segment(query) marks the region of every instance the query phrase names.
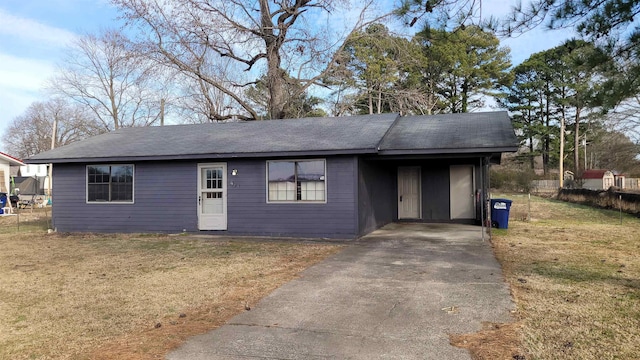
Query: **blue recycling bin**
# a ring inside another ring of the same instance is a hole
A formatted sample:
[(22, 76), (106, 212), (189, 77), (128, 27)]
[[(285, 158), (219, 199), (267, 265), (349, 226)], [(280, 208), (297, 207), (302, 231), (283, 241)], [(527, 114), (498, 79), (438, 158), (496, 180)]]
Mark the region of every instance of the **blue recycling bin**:
[(4, 214), (4, 212), (3, 208), (6, 207), (8, 199), (7, 194), (5, 193), (0, 193), (0, 214)]
[(491, 199), (491, 221), (492, 227), (503, 229), (507, 229), (508, 227), (509, 214), (512, 200), (506, 199)]

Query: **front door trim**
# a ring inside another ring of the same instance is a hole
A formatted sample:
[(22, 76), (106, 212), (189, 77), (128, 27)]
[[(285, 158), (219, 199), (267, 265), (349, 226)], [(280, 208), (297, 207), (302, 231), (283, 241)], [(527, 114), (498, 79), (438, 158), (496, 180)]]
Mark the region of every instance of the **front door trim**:
[[(198, 230), (227, 230), (227, 163), (199, 163), (197, 175), (197, 204), (198, 226)], [(205, 179), (206, 174), (205, 170), (217, 170), (212, 178), (207, 181)], [(204, 179), (208, 184), (203, 184)]]

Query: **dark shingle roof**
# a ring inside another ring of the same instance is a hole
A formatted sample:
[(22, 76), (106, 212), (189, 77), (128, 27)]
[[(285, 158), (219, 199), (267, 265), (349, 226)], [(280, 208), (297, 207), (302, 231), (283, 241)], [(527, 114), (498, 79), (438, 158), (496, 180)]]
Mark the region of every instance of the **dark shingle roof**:
[(181, 125), (158, 127), (128, 128), (97, 136), (33, 156), (27, 162), (36, 163), (54, 163), (96, 161), (160, 160), (169, 159), (249, 157), (345, 154), (365, 153), (394, 154), (449, 154), (458, 153), (515, 151), (519, 145), (506, 112), (480, 113), (400, 117), (396, 114), (369, 115), (333, 118), (314, 118), (211, 124)]
[(481, 113), (447, 114), (428, 116), (413, 116), (403, 117), (399, 119), (380, 144), (380, 153), (403, 153), (407, 151), (414, 153), (449, 153), (495, 151), (517, 151), (518, 141), (516, 137), (507, 112), (485, 112)]
[(148, 158), (164, 159), (175, 158), (194, 158), (212, 155), (217, 157), (228, 156), (267, 156), (275, 154), (316, 153), (374, 153), (381, 138), (397, 118), (398, 114), (382, 114), (361, 116), (330, 118), (309, 118), (290, 120), (277, 120), (210, 124), (180, 125), (157, 127), (126, 128), (94, 137), (30, 157), (29, 162), (70, 162), (91, 159), (125, 159)]

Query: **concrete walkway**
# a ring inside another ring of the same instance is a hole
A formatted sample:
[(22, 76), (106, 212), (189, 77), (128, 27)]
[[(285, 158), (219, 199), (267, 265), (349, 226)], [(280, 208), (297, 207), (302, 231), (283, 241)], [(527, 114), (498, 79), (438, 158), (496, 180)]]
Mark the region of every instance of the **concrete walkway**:
[(303, 272), (301, 277), (286, 284), (262, 300), (250, 310), (234, 317), (225, 325), (209, 333), (194, 337), (167, 357), (172, 360), (224, 359), (471, 359), (467, 351), (449, 345), (449, 334), (475, 332), (481, 328), (481, 322), (508, 322), (513, 306), (507, 285), (503, 282), (500, 268), (488, 243), (481, 240), (481, 228), (473, 226), (442, 224), (391, 224), (353, 243), (337, 254)]

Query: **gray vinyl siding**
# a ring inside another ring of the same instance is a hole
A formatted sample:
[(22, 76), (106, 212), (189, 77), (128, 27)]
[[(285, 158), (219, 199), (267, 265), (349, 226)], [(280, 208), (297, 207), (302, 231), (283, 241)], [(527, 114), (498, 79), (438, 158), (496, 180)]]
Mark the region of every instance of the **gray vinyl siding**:
[(134, 204), (102, 203), (86, 203), (86, 164), (58, 165), (53, 166), (53, 225), (62, 232), (180, 232), (184, 229), (191, 230), (197, 228), (196, 171), (194, 163), (188, 162), (174, 162), (169, 165), (159, 162), (134, 163)]
[(357, 236), (355, 183), (356, 165), (356, 157), (352, 156), (343, 157), (326, 157), (326, 203), (266, 203), (266, 160), (250, 160), (229, 162), (227, 166), (229, 172), (234, 168), (238, 170), (238, 175), (231, 178), (235, 185), (229, 186), (227, 207), (228, 211), (228, 233), (254, 235), (344, 238), (353, 238)]
[[(356, 208), (356, 158), (352, 156), (326, 158), (327, 203), (304, 203), (268, 204), (266, 200), (266, 160), (229, 160), (153, 162), (134, 162), (134, 204), (86, 203), (86, 164), (54, 165), (54, 180), (53, 219), (54, 225), (60, 232), (148, 232), (175, 233), (183, 231), (198, 232), (197, 207), (197, 163), (227, 162), (227, 200), (228, 230), (203, 232), (213, 234), (353, 238), (357, 235)], [(233, 169), (238, 170), (238, 175), (230, 176)]]
[(381, 161), (372, 161), (360, 158), (358, 166), (358, 205), (359, 227), (359, 234), (363, 235), (383, 226), (393, 221), (394, 215), (397, 211), (396, 196), (397, 191), (395, 184), (396, 168), (387, 162)]

